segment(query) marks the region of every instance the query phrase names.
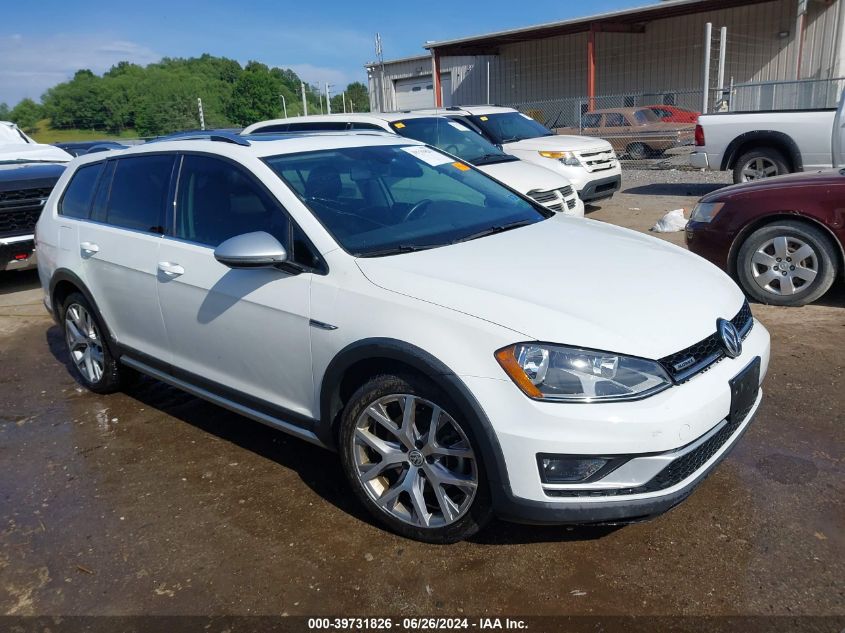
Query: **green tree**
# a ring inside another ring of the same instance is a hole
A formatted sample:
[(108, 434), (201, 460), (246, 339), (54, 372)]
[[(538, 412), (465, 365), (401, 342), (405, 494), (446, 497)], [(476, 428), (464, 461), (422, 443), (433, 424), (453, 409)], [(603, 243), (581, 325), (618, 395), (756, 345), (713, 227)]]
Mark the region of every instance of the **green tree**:
[(15, 123), (25, 131), (33, 131), (36, 127), (38, 121), (42, 118), (43, 112), (43, 108), (30, 98), (25, 98), (18, 103), (9, 113), (9, 119)]
[(351, 101), (355, 112), (369, 112), (370, 108), (369, 92), (368, 91), (367, 86), (360, 82), (351, 82), (346, 89), (346, 97), (348, 102)]
[(225, 112), (229, 119), (235, 124), (245, 126), (266, 119), (279, 117), (281, 108), (282, 81), (272, 74), (267, 66), (256, 62), (249, 62), (238, 80), (233, 87), (231, 97)]
[(0, 102), (0, 120), (8, 120), (10, 115), (10, 109), (7, 103), (3, 102)]

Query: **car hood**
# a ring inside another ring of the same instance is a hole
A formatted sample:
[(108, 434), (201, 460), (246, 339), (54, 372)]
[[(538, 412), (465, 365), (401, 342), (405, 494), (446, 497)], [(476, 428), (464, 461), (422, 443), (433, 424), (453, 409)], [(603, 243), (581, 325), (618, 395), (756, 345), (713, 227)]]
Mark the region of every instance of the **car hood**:
[(558, 151), (611, 151), (611, 145), (606, 141), (592, 137), (560, 134), (550, 136), (543, 136), (504, 144), (506, 151), (517, 150)]
[(845, 186), (845, 169), (829, 169), (811, 172), (801, 172), (737, 184), (719, 189), (703, 197), (701, 202), (714, 202), (756, 193), (807, 187), (812, 186), (835, 186), (840, 187)]
[(477, 166), (479, 170), (495, 178), (511, 188), (524, 194), (533, 191), (544, 191), (563, 188), (571, 184), (568, 179), (548, 169), (522, 161), (518, 160)]
[(377, 258), (361, 258), (356, 261), (366, 278), (379, 287), (492, 322), (514, 331), (514, 340), (535, 340), (579, 346), (656, 359), (678, 351), (716, 332), (716, 318), (732, 319), (740, 309), (744, 299), (740, 290), (724, 273), (698, 256), (661, 240), (592, 220), (559, 217), (488, 237), (424, 251)]
[(73, 159), (73, 156), (61, 149), (52, 145), (40, 144), (14, 143), (4, 143), (0, 145), (0, 162), (21, 159), (43, 161), (64, 162), (68, 162)]

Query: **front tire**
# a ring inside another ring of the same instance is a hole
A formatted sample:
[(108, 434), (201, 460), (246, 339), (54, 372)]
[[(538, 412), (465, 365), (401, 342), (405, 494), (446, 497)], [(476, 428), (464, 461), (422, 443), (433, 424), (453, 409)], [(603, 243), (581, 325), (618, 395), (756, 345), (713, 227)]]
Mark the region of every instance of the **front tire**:
[(126, 372), (111, 354), (105, 341), (104, 336), (107, 331), (96, 315), (87, 299), (80, 293), (71, 293), (62, 304), (61, 313), (66, 345), (74, 375), (87, 388), (96, 393), (107, 394), (119, 391), (126, 377)]
[(482, 461), (469, 426), (457, 416), (457, 409), (442, 390), (428, 380), (414, 375), (378, 375), (369, 380), (353, 394), (342, 415), (339, 436), (340, 455), (344, 471), (357, 497), (377, 520), (399, 535), (425, 542), (443, 544), (460, 541), (478, 532), (491, 517), (491, 503)]
[(838, 255), (834, 246), (826, 235), (819, 228), (801, 222), (784, 221), (767, 225), (751, 233), (740, 246), (737, 257), (737, 277), (746, 294), (762, 303), (785, 306), (802, 306), (817, 300), (829, 290), (835, 278)]
[(626, 148), (626, 152), (631, 159), (636, 160), (640, 160), (648, 158), (651, 153), (650, 147), (645, 144), (637, 141), (636, 143), (632, 143)]

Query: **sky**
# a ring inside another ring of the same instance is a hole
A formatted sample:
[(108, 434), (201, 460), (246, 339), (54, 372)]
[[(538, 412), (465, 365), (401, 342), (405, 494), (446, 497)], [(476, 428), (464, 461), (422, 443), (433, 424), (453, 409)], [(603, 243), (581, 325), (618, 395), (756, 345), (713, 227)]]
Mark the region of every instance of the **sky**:
[(529, 2), (493, 0), (472, 4), (431, 0), (425, 3), (404, 1), (351, 2), (347, 0), (252, 1), (194, 0), (95, 0), (43, 0), (7, 4), (0, 19), (0, 101), (12, 106), (25, 96), (38, 100), (46, 88), (70, 78), (77, 69), (87, 68), (99, 74), (122, 60), (144, 65), (166, 57), (191, 57), (206, 53), (235, 59), (243, 64), (250, 60), (294, 70), (304, 80), (313, 84), (331, 83), (337, 91), (352, 81), (367, 82), (363, 65), (375, 57), (373, 40), (376, 32), (381, 33), (385, 59), (423, 54), (426, 40), (443, 40), (652, 4), (655, 0), (533, 0)]

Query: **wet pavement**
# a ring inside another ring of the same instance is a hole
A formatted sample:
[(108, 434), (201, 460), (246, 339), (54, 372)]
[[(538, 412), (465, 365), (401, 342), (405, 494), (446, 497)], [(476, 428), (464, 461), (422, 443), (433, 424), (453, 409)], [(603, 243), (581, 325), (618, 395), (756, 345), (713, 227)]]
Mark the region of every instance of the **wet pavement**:
[[(125, 393), (102, 397), (83, 390), (69, 374), (60, 332), (42, 309), (35, 274), (21, 273), (0, 280), (0, 615), (137, 614), (543, 614), (845, 614), (845, 381), (845, 293), (841, 287), (816, 305), (796, 310), (753, 305), (754, 313), (772, 333), (773, 354), (762, 407), (740, 444), (685, 503), (655, 521), (618, 528), (531, 527), (495, 522), (470, 542), (437, 547), (402, 539), (375, 526), (348, 492), (336, 456), (148, 379)], [(623, 194), (591, 214), (596, 218), (632, 224), (626, 210), (636, 196)], [(656, 208), (675, 202), (648, 197), (646, 202)]]

